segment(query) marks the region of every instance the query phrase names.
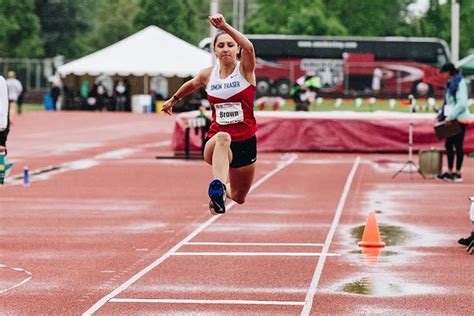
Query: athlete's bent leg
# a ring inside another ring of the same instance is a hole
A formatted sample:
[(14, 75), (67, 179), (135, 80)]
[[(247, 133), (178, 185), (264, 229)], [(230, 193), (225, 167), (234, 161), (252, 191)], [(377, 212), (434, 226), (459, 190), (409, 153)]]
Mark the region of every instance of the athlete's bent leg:
[(207, 162), (212, 165), (214, 180), (210, 183), (208, 192), (210, 199), (209, 208), (210, 212), (214, 215), (222, 214), (226, 212), (225, 199), (227, 194), (225, 185), (223, 184), (228, 180), (229, 165), (232, 160), (232, 153), (230, 148), (231, 140), (231, 136), (227, 133), (219, 132), (210, 139), (206, 144), (204, 151), (204, 157)]
[(238, 168), (230, 168), (229, 173), (230, 198), (239, 204), (243, 204), (250, 189), (253, 182), (255, 171), (255, 164), (250, 165)]
[(231, 140), (231, 136), (227, 133), (223, 132), (219, 132), (211, 138), (206, 144), (204, 151), (204, 158), (208, 163), (212, 165), (214, 178), (220, 180), (224, 183), (227, 182), (229, 171), (229, 165), (232, 160), (232, 153), (230, 149)]

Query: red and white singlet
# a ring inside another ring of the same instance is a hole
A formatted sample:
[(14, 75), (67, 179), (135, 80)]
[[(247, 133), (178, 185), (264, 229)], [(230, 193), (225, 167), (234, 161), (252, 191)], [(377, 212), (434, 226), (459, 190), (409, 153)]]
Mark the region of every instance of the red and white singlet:
[(254, 136), (257, 129), (256, 122), (253, 111), (255, 91), (256, 88), (245, 79), (240, 72), (240, 63), (239, 61), (231, 75), (224, 79), (220, 79), (219, 75), (220, 67), (218, 63), (214, 66), (208, 83), (206, 87), (207, 97), (211, 107), (212, 113), (212, 122), (207, 137), (210, 138), (220, 131), (229, 133), (233, 141), (242, 141), (250, 138)]

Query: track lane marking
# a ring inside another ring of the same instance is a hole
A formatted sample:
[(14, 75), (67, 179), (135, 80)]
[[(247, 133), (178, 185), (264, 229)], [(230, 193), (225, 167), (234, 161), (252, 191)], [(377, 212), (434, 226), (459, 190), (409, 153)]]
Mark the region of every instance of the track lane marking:
[(12, 286), (2, 289), (0, 289), (0, 294), (1, 294), (5, 293), (22, 285), (30, 281), (33, 276), (32, 273), (22, 268), (12, 267), (8, 266), (4, 264), (0, 264), (0, 269), (7, 269), (12, 270), (17, 272), (21, 272), (27, 275), (22, 281), (18, 282)]
[(300, 256), (306, 257), (311, 256), (338, 256), (341, 254), (329, 253), (321, 253), (299, 252), (176, 252), (171, 255), (176, 256), (295, 256), (293, 257)]
[[(344, 188), (329, 231), (324, 244), (322, 251), (323, 254), (328, 252), (331, 243), (333, 238), (343, 210), (356, 172), (360, 162), (360, 155), (355, 160), (352, 168), (347, 178)], [(305, 303), (301, 315), (310, 315), (311, 310), (315, 293), (324, 267), (326, 256), (322, 256), (318, 261), (312, 280), (305, 299)]]
[[(156, 147), (163, 147), (171, 145), (171, 141), (163, 141), (156, 143), (150, 143), (137, 145), (130, 148), (112, 150), (97, 154), (93, 157), (75, 160), (73, 161), (65, 162), (55, 166), (42, 167), (29, 171), (30, 177), (30, 181), (42, 180), (46, 180), (55, 175), (71, 171), (89, 169), (98, 166), (104, 161), (116, 160), (128, 157), (143, 150), (152, 144)], [(5, 183), (6, 186), (23, 185), (23, 173), (9, 176)]]
[(325, 244), (321, 243), (266, 243), (238, 242), (189, 242), (185, 244), (188, 245), (192, 245), (213, 246), (219, 245), (230, 246), (295, 246), (300, 247), (298, 246), (305, 247), (322, 246)]
[(108, 302), (119, 303), (160, 303), (183, 304), (217, 304), (224, 305), (222, 304), (239, 305), (280, 305), (301, 306), (306, 302), (294, 301), (269, 301), (247, 300), (205, 300), (183, 299), (147, 299), (125, 298), (113, 298)]
[[(103, 306), (111, 299), (122, 292), (146, 274), (170, 257), (174, 253), (191, 240), (215, 221), (223, 215), (218, 215), (212, 217), (192, 232), (186, 237), (174, 246), (159, 258), (143, 269), (134, 275), (121, 285), (98, 301), (86, 311), (82, 315), (91, 315)], [(259, 179), (254, 183), (248, 193), (250, 193), (271, 177), (291, 164), (299, 157), (295, 154), (287, 155), (287, 159), (279, 162), (275, 168)], [(232, 201), (226, 205), (226, 209), (229, 210), (236, 205), (236, 202)]]

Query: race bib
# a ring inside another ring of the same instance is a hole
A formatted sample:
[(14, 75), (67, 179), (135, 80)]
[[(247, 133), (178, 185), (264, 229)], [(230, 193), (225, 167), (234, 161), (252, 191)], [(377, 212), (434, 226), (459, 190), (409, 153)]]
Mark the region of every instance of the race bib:
[(244, 118), (243, 113), (242, 106), (240, 102), (228, 102), (226, 103), (218, 103), (214, 105), (216, 110), (216, 122), (220, 125), (226, 125), (238, 123), (243, 122)]

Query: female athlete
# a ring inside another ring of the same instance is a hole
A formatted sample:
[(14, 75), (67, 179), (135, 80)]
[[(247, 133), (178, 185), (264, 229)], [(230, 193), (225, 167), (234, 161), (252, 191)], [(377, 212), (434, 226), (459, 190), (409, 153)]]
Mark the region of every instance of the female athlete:
[(256, 122), (253, 111), (256, 81), (255, 72), (256, 57), (252, 43), (242, 34), (226, 23), (224, 16), (220, 14), (209, 16), (209, 22), (216, 28), (220, 30), (214, 39), (213, 48), (218, 61), (215, 66), (204, 69), (199, 72), (197, 76), (183, 84), (171, 98), (164, 103), (162, 111), (171, 115), (172, 108), (180, 99), (205, 85), (212, 112), (212, 122), (208, 132), (204, 149), (204, 160), (212, 166), (214, 180), (210, 183), (208, 191), (210, 199), (209, 208), (212, 214), (216, 215), (225, 213), (226, 209), (225, 201), (227, 197), (240, 204), (244, 203), (253, 181), (257, 151), (255, 134), (257, 129)]

